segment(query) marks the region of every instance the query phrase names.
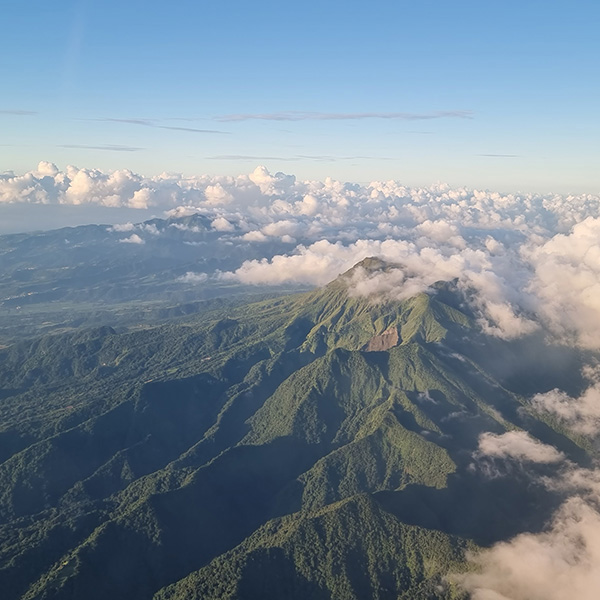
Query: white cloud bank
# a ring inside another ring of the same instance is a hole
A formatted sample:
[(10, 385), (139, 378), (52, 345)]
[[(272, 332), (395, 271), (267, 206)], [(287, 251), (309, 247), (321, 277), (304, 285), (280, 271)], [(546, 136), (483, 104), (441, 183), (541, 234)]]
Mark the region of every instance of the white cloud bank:
[(208, 275), (205, 273), (186, 272), (185, 275), (178, 278), (178, 281), (185, 283), (205, 283), (208, 279)]
[(542, 480), (548, 488), (564, 492), (571, 495), (555, 513), (551, 522), (542, 533), (523, 533), (508, 541), (499, 543), (470, 558), (477, 570), (463, 575), (452, 577), (466, 591), (470, 593), (472, 600), (567, 600), (573, 598), (580, 600), (596, 600), (600, 587), (600, 471), (579, 468), (565, 459), (556, 449), (535, 440), (523, 432), (509, 432), (502, 435), (487, 434), (481, 435), (478, 455), (514, 460), (560, 465), (556, 476)]
[(119, 240), (121, 243), (125, 243), (136, 244), (141, 245), (145, 243), (145, 242), (140, 236), (136, 234), (132, 234), (132, 235), (127, 238), (126, 238)]
[(536, 244), (533, 240), (522, 252), (535, 268), (535, 276), (529, 285), (542, 300), (540, 306), (545, 318), (550, 321), (555, 329), (568, 336), (573, 331), (578, 332), (579, 341), (587, 346), (597, 346), (600, 335), (600, 218), (590, 216), (573, 226), (567, 234), (559, 233), (543, 243)]
[(463, 587), (470, 592), (473, 600), (597, 600), (600, 587), (600, 515), (594, 507), (580, 497), (573, 497), (566, 502), (556, 514), (549, 531), (538, 534), (521, 534), (509, 542), (501, 543), (473, 558), (480, 571), (461, 578)]
[(577, 398), (571, 397), (562, 390), (557, 389), (541, 394), (536, 394), (531, 400), (531, 405), (534, 410), (543, 413), (548, 413), (557, 418), (568, 428), (579, 434), (591, 437), (597, 436), (600, 432), (600, 374), (597, 369), (588, 368), (584, 373), (590, 381), (591, 385)]
[[(595, 349), (600, 346), (600, 196), (587, 195), (567, 196), (527, 194), (508, 194), (463, 188), (454, 189), (442, 184), (424, 188), (410, 188), (395, 181), (375, 182), (365, 185), (335, 181), (299, 181), (292, 175), (271, 172), (259, 166), (251, 174), (236, 176), (186, 176), (166, 173), (150, 178), (125, 170), (107, 172), (70, 166), (64, 170), (44, 161), (35, 170), (23, 175), (0, 174), (0, 203), (15, 203), (121, 207), (160, 210), (174, 217), (200, 212), (209, 218), (214, 231), (236, 243), (263, 245), (265, 259), (248, 261), (223, 276), (253, 285), (292, 283), (323, 285), (367, 256), (380, 256), (400, 267), (388, 275), (357, 275), (353, 283), (355, 294), (387, 294), (400, 299), (423, 290), (437, 280), (457, 279), (460, 286), (471, 294), (481, 315), (481, 324), (489, 333), (510, 339), (530, 332), (542, 324), (565, 340)], [(285, 243), (290, 250), (273, 255), (270, 242)]]

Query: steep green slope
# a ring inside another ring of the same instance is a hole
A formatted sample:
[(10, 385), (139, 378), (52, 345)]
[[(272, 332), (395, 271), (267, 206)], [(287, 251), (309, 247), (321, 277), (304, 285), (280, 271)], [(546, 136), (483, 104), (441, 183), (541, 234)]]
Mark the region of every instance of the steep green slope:
[[(400, 489), (411, 483), (419, 483), (434, 487), (444, 487), (448, 475), (454, 472), (456, 467), (446, 450), (427, 440), (420, 435), (403, 427), (391, 410), (383, 408), (353, 441), (327, 454), (297, 480), (302, 488), (301, 506), (305, 510), (312, 510), (364, 491), (377, 491), (387, 489)], [(291, 496), (292, 486), (286, 493)]]
[(382, 353), (368, 353), (336, 349), (297, 371), (286, 381), (277, 390), (249, 421), (252, 431), (245, 439), (246, 443), (263, 443), (276, 437), (289, 435), (302, 438), (311, 443), (343, 443), (353, 438), (364, 424), (368, 421), (370, 412), (396, 392), (426, 392), (431, 390), (441, 393), (447, 403), (453, 404), (455, 409), (473, 403), (476, 394), (447, 369), (430, 351), (417, 344), (409, 343)]
[(347, 280), (342, 277), (320, 290), (304, 295), (299, 301), (304, 305), (301, 310), (304, 323), (313, 325), (306, 336), (304, 347), (313, 351), (324, 348), (329, 349), (339, 347), (358, 350), (365, 348), (372, 339), (392, 330), (397, 331), (399, 343), (407, 343), (412, 341), (429, 343), (443, 341), (449, 329), (454, 329), (458, 326), (470, 326), (468, 317), (456, 309), (437, 301), (433, 296), (423, 293), (402, 302), (367, 297), (349, 296)]
[(159, 588), (201, 566), (214, 557), (239, 543), (271, 515), (273, 500), (285, 482), (303, 471), (315, 459), (310, 451), (298, 444), (283, 441), (272, 445), (233, 448), (187, 477), (182, 485), (160, 493), (152, 493), (120, 505), (83, 543), (75, 547), (25, 592), (23, 598), (48, 598), (56, 594), (65, 598), (146, 598)]

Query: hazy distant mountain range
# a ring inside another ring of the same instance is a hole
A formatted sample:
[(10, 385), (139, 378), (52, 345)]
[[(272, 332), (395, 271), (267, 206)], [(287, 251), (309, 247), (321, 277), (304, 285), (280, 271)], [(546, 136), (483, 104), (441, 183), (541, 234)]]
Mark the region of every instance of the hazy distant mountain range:
[(240, 239), (240, 233), (231, 225), (231, 231), (224, 232), (215, 230), (210, 219), (198, 213), (187, 217), (152, 220), (137, 224), (79, 226), (48, 231), (0, 236), (0, 266), (3, 307), (10, 308), (55, 301), (94, 302), (114, 303), (133, 300), (180, 299), (186, 296), (196, 298), (214, 295), (206, 288), (226, 285), (227, 281), (208, 277), (220, 271), (229, 271), (239, 267), (244, 260), (273, 255), (290, 247), (280, 241), (265, 242), (257, 245)]
[[(183, 217), (152, 220), (136, 224), (79, 226), (47, 231), (0, 236), (0, 343), (25, 335), (109, 323), (129, 322), (130, 316), (137, 323), (142, 317), (153, 323), (158, 319), (199, 310), (199, 302), (219, 297), (233, 299), (242, 294), (264, 294), (264, 288), (246, 285), (222, 274), (236, 269), (246, 260), (272, 256), (290, 246), (276, 239), (258, 244), (242, 240), (234, 225), (226, 232), (216, 230), (208, 217), (198, 214)], [(270, 286), (269, 292), (303, 289), (295, 284), (285, 286)]]

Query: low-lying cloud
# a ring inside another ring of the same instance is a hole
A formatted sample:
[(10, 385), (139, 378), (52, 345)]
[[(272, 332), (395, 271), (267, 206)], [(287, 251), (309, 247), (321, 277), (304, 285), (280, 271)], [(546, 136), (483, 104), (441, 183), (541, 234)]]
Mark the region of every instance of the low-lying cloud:
[(194, 283), (194, 284), (207, 282), (209, 276), (205, 273), (186, 272), (185, 275), (178, 278), (178, 281), (182, 283)]
[(145, 242), (139, 235), (134, 233), (130, 236), (126, 238), (120, 239), (119, 242), (124, 243), (134, 244), (141, 245), (145, 243)]
[(579, 434), (591, 437), (597, 436), (600, 432), (600, 377), (597, 369), (588, 369), (586, 373), (592, 384), (578, 397), (574, 398), (561, 390), (555, 389), (543, 394), (536, 394), (531, 400), (531, 405), (534, 410), (540, 413), (546, 413), (556, 418), (569, 429)]
[(534, 267), (536, 274), (529, 285), (541, 299), (540, 308), (545, 318), (551, 322), (554, 329), (567, 336), (577, 331), (578, 342), (590, 347), (597, 346), (600, 335), (600, 217), (587, 216), (577, 223), (567, 233), (560, 233), (541, 243), (534, 239), (523, 248), (524, 255)]
[(600, 584), (600, 514), (590, 503), (579, 497), (573, 497), (566, 502), (556, 514), (548, 531), (538, 534), (524, 533), (505, 543), (501, 543), (473, 558), (474, 563), (480, 570), (461, 578), (463, 587), (470, 593), (472, 600), (565, 600), (572, 598), (579, 600), (597, 600)]
[(530, 436), (526, 431), (511, 431), (500, 435), (489, 433), (485, 433), (480, 436), (478, 454), (481, 456), (502, 459), (515, 460), (519, 462), (529, 462), (543, 464), (549, 464), (562, 462), (565, 458), (563, 454), (551, 446), (544, 444)]
[(509, 432), (502, 435), (486, 434), (481, 436), (477, 457), (488, 456), (509, 460), (556, 464), (558, 473), (553, 477), (543, 476), (536, 481), (551, 490), (568, 495), (543, 532), (537, 533), (522, 533), (510, 540), (499, 543), (470, 557), (475, 570), (453, 578), (475, 600), (564, 600), (570, 598), (581, 600), (597, 599), (600, 583), (600, 471), (596, 469), (583, 469), (570, 462), (554, 448), (536, 441), (524, 432)]

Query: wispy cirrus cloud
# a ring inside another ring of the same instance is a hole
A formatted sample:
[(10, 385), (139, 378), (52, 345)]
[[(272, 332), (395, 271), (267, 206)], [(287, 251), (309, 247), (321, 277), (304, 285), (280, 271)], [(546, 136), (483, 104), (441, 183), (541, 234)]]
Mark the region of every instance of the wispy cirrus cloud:
[(4, 115), (23, 116), (33, 116), (38, 114), (37, 111), (26, 110), (18, 109), (1, 109), (0, 114)]
[(394, 158), (377, 156), (347, 156), (325, 155), (295, 155), (290, 157), (276, 156), (237, 155), (217, 155), (205, 157), (209, 160), (223, 160), (246, 161), (283, 161), (296, 162), (308, 160), (323, 162), (331, 162), (357, 160), (379, 160), (384, 161), (395, 160)]
[(298, 158), (304, 160), (310, 160), (328, 162), (342, 161), (355, 160), (379, 160), (383, 161), (396, 160), (390, 157), (374, 156), (356, 155), (358, 156), (347, 156), (325, 155), (297, 155)]
[(336, 113), (293, 111), (286, 111), (271, 113), (247, 113), (223, 115), (215, 117), (215, 120), (222, 122), (236, 122), (252, 120), (281, 121), (332, 120), (356, 120), (375, 119), (415, 121), (450, 118), (473, 119), (473, 112), (469, 110), (451, 110), (449, 111), (437, 111), (426, 113), (394, 112), (372, 112), (350, 113)]
[(160, 120), (152, 119), (146, 119), (132, 118), (128, 119), (118, 118), (98, 118), (100, 119), (92, 119), (96, 121), (119, 123), (153, 128), (186, 132), (210, 134), (229, 134), (230, 132), (220, 130), (199, 128), (167, 125), (162, 125)]
[(302, 159), (295, 157), (267, 156), (245, 155), (237, 155), (223, 155), (207, 156), (206, 159), (211, 160), (254, 161), (297, 161)]
[(224, 134), (229, 134), (230, 132), (223, 131), (219, 130), (205, 129), (186, 127), (176, 126), (154, 125), (152, 126), (156, 127), (160, 129), (165, 129), (169, 130), (189, 132), (196, 133), (201, 133)]
[(99, 150), (106, 151), (129, 152), (134, 152), (144, 150), (144, 148), (140, 147), (136, 147), (121, 145), (91, 145), (69, 144), (64, 144), (56, 146), (61, 148), (80, 149)]

